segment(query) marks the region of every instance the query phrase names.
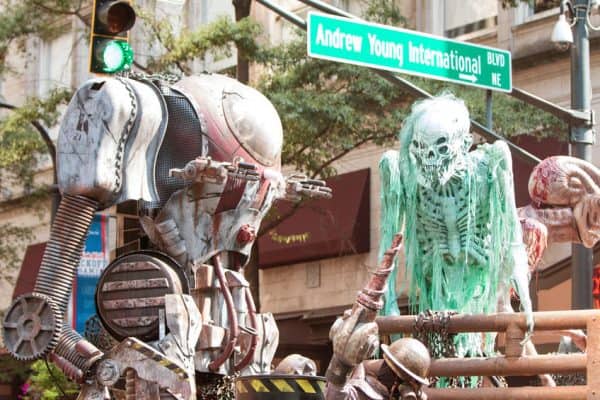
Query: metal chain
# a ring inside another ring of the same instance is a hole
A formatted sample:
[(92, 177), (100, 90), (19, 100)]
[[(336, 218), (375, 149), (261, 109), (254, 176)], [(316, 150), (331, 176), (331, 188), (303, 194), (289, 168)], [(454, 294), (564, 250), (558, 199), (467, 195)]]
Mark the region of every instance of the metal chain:
[[(416, 316), (413, 328), (413, 337), (424, 343), (429, 350), (432, 358), (456, 358), (458, 355), (454, 341), (456, 334), (451, 334), (447, 331), (452, 316), (458, 313), (454, 311), (435, 311), (427, 310)], [(433, 377), (431, 380), (433, 385), (439, 381), (443, 382), (444, 386), (456, 388), (464, 388), (474, 386), (482, 387), (484, 381), (482, 377), (453, 377), (447, 378)], [(491, 378), (497, 387), (506, 387), (508, 386), (505, 378), (500, 376), (496, 376)]]
[[(427, 310), (424, 312), (420, 313), (415, 317), (415, 321), (413, 329), (413, 337), (421, 341), (429, 350), (432, 358), (446, 358), (457, 357), (457, 353), (454, 341), (456, 334), (450, 334), (448, 331), (448, 325), (452, 316), (458, 313), (451, 311), (437, 311)], [(431, 381), (433, 385), (439, 381), (443, 382), (443, 386), (454, 387), (464, 387), (469, 386), (467, 382), (468, 378), (456, 377), (447, 378), (433, 377)]]
[(115, 164), (116, 184), (114, 192), (116, 194), (121, 190), (122, 182), (122, 173), (121, 169), (123, 164), (124, 151), (127, 140), (131, 132), (137, 116), (137, 105), (136, 96), (131, 86), (127, 81), (127, 80), (121, 77), (115, 78), (125, 87), (128, 92), (131, 105), (131, 111), (128, 119), (124, 127), (118, 142), (116, 158), (115, 159)]
[(413, 336), (425, 344), (428, 348), (433, 358), (444, 358), (457, 356), (454, 340), (455, 334), (448, 333), (448, 324), (452, 316), (457, 313), (453, 311), (435, 311), (427, 310), (415, 316), (415, 321), (413, 329)]
[(148, 74), (141, 72), (134, 71), (130, 71), (123, 75), (125, 77), (131, 79), (142, 81), (146, 80), (149, 81), (153, 81), (157, 80), (165, 82), (168, 84), (172, 84), (180, 80), (182, 76), (178, 75), (169, 73), (162, 73)]
[(235, 396), (235, 381), (239, 374), (239, 373), (231, 375), (226, 375), (207, 382), (197, 382), (197, 399), (202, 400), (234, 400)]

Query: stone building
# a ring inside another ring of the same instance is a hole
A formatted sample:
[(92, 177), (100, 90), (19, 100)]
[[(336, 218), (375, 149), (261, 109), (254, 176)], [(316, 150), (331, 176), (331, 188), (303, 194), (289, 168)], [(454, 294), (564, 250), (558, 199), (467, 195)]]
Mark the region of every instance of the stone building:
[[(306, 217), (313, 224), (282, 226), (260, 238), (258, 256), (258, 291), (261, 310), (274, 313), (281, 330), (280, 356), (297, 351), (315, 358), (322, 373), (330, 356), (328, 330), (335, 317), (353, 303), (357, 290), (363, 286), (369, 271), (377, 265), (379, 218), (379, 182), (377, 164), (384, 149), (373, 145), (365, 145), (337, 161), (335, 166), (341, 177), (332, 179), (331, 183), (344, 195), (331, 201), (325, 215)], [(499, 0), (462, 1), (456, 0), (413, 0), (397, 1), (412, 30), (505, 49), (512, 53), (513, 85), (567, 108), (570, 102), (570, 53), (558, 51), (549, 40), (559, 13), (557, 1), (521, 2), (516, 8), (503, 8)], [(57, 84), (74, 88), (87, 79), (87, 35), (80, 21), (74, 19), (65, 24), (65, 33), (51, 41), (31, 40), (30, 60), (14, 57), (10, 61), (23, 68), (20, 78), (0, 81), (0, 99), (18, 105), (29, 95), (42, 95)], [(549, 249), (537, 278), (533, 278), (531, 291), (538, 310), (570, 309), (570, 246), (559, 245)], [(233, 17), (233, 8), (229, 2), (213, 0), (143, 0), (137, 5), (152, 8), (183, 27), (193, 28), (209, 22), (224, 13)], [(0, 223), (11, 222), (34, 227), (35, 242), (42, 242), (48, 239), (48, 212), (41, 219), (20, 207), (19, 193), (5, 193), (0, 208)], [(291, 31), (289, 22), (254, 1), (251, 14), (264, 27), (266, 40), (276, 43), (287, 40)], [(135, 231), (125, 227), (135, 223), (135, 210), (123, 208), (107, 210), (117, 221), (110, 247), (114, 251), (137, 240)], [(538, 142), (531, 138), (523, 138), (520, 143), (540, 158), (553, 154), (568, 154), (568, 143), (556, 141)], [(600, 85), (600, 67), (599, 36), (592, 32), (591, 47), (592, 92), (596, 92)], [(235, 56), (222, 60), (196, 60), (191, 67), (194, 71), (221, 71), (235, 65)], [(527, 165), (515, 162), (515, 172), (519, 206), (527, 203), (526, 184), (529, 172)], [(152, 50), (137, 33), (137, 26), (131, 34), (137, 60), (143, 63), (145, 55)], [(278, 0), (278, 4), (304, 18), (310, 8), (295, 0)], [(358, 0), (333, 0), (331, 4), (359, 14), (362, 2)], [(7, 282), (0, 282), (0, 310), (9, 306), (11, 289)], [(340, 225), (335, 209), (354, 215), (354, 220)], [(51, 179), (50, 164), (46, 161), (40, 171), (40, 179)], [(593, 99), (593, 108), (598, 112), (599, 100)], [(261, 71), (253, 69), (250, 76), (256, 77)], [(591, 20), (600, 25), (600, 17)]]

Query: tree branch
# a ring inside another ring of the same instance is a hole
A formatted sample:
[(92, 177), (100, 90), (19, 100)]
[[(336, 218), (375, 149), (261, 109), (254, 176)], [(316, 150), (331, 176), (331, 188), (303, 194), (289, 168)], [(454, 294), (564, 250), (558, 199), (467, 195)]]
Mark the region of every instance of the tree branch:
[[(39, 121), (35, 120), (31, 120), (30, 122), (36, 129), (39, 133), (46, 145), (50, 156), (52, 161), (54, 173), (56, 177), (56, 150), (56, 149), (54, 144), (51, 139), (48, 131)], [(18, 107), (8, 103), (0, 102), (0, 108), (4, 108), (12, 110), (16, 110)], [(54, 183), (56, 183), (56, 178), (55, 179)]]
[(387, 139), (395, 137), (395, 133), (391, 133), (386, 135), (381, 136), (373, 135), (367, 137), (355, 143), (352, 147), (345, 150), (337, 154), (328, 160), (319, 167), (311, 176), (314, 180), (323, 170), (329, 166), (334, 162), (338, 160), (350, 152), (354, 150), (363, 144), (376, 139)]

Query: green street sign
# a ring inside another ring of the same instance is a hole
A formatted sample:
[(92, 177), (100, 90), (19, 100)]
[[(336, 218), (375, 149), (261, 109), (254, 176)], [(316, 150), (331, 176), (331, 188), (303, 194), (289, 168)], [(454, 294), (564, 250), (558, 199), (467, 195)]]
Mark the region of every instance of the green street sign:
[(489, 47), (462, 42), (404, 29), (324, 14), (310, 12), (308, 18), (308, 54), (312, 57), (415, 75), (494, 90), (508, 92), (512, 91), (512, 73), (510, 52)]

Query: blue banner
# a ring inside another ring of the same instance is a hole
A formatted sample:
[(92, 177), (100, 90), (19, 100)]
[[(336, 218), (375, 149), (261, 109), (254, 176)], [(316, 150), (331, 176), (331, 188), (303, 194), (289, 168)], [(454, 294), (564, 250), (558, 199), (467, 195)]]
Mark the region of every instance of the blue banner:
[(80, 333), (84, 334), (85, 323), (92, 315), (96, 314), (95, 299), (95, 291), (100, 275), (109, 262), (108, 231), (108, 225), (109, 217), (105, 215), (96, 215), (90, 227), (78, 269), (73, 288), (73, 298), (70, 316), (71, 326)]

